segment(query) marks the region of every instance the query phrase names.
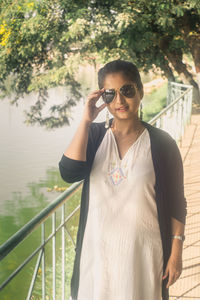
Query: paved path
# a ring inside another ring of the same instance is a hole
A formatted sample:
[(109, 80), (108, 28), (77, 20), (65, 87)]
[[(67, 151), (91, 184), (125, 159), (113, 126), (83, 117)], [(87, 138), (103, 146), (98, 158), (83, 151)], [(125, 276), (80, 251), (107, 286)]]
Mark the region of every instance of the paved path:
[(184, 180), (185, 194), (187, 201), (187, 214), (185, 232), (186, 238), (183, 249), (183, 270), (181, 275), (175, 284), (171, 286), (169, 290), (170, 300), (180, 299), (187, 300), (191, 300), (200, 299), (200, 114), (192, 114), (191, 123), (186, 129), (182, 143), (179, 148), (182, 156), (184, 168)]

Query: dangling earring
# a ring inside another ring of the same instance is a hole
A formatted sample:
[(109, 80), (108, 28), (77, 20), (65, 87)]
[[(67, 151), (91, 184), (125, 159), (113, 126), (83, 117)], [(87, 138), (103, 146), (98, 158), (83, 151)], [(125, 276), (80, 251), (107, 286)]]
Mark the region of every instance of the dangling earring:
[(106, 112), (106, 117), (105, 128), (109, 128), (109, 113), (108, 108)]
[(142, 104), (142, 102), (140, 102), (140, 119), (142, 122), (143, 117)]

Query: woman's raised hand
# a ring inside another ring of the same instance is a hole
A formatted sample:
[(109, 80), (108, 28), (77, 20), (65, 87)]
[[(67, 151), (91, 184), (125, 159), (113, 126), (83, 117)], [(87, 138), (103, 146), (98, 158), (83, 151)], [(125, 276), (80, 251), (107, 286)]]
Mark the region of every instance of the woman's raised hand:
[(99, 112), (105, 108), (106, 106), (106, 104), (104, 103), (98, 107), (96, 105), (97, 102), (101, 96), (104, 91), (104, 88), (100, 90), (97, 90), (88, 95), (85, 105), (84, 110), (83, 116), (83, 120), (90, 123), (98, 116)]
[(96, 118), (98, 114), (106, 105), (107, 104), (103, 104), (98, 107), (96, 105), (97, 102), (104, 90), (105, 89), (103, 89), (92, 92), (87, 98), (87, 100), (85, 104), (83, 116), (79, 125), (71, 142), (66, 150), (64, 154), (69, 158), (76, 160), (82, 161), (86, 161), (86, 154), (90, 124)]

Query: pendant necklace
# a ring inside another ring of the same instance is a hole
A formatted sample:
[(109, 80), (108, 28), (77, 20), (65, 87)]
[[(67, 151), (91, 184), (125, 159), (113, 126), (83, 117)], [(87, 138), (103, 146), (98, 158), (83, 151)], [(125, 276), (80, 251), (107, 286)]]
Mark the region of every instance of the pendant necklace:
[[(108, 172), (108, 177), (109, 175), (111, 182), (114, 184), (112, 185), (117, 185), (121, 183), (123, 180), (127, 178), (124, 173), (122, 169), (120, 164), (121, 162), (118, 157), (117, 161), (117, 167), (115, 163), (113, 164), (111, 161), (110, 168), (111, 166), (111, 171)], [(136, 142), (138, 138), (141, 131), (141, 129), (138, 129), (137, 131), (137, 135), (134, 143)], [(114, 126), (113, 122), (112, 122), (110, 130), (113, 130), (111, 129), (115, 127)], [(117, 146), (116, 140), (115, 139), (116, 148)], [(119, 156), (119, 150), (118, 152), (118, 156)], [(114, 137), (114, 132), (113, 135)]]

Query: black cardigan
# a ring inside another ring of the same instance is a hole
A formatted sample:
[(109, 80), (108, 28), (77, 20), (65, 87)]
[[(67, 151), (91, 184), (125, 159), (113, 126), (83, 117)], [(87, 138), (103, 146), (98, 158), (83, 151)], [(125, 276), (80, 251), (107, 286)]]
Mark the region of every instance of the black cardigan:
[[(156, 179), (155, 186), (155, 198), (157, 206), (159, 226), (160, 228), (163, 251), (163, 275), (171, 252), (171, 216), (184, 224), (185, 224), (186, 214), (187, 214), (186, 205), (186, 199), (184, 195), (183, 174), (183, 167), (181, 155), (175, 140), (165, 131), (151, 125), (146, 122), (142, 121), (142, 123), (148, 130), (150, 137), (151, 149), (152, 157)], [(79, 281), (79, 277), (80, 259), (83, 239), (87, 218), (89, 202), (89, 182), (90, 172), (96, 152), (106, 132), (105, 123), (106, 122), (98, 123), (93, 122), (90, 127), (87, 149), (86, 161), (80, 161), (71, 159), (63, 155), (59, 163), (60, 174), (65, 181), (70, 183), (82, 180), (84, 179), (81, 200), (79, 224), (76, 245), (76, 251), (72, 278), (71, 281), (71, 295), (73, 300), (77, 300)], [(162, 300), (169, 300), (169, 294), (166, 288), (168, 277), (163, 281), (162, 288)], [(112, 121), (110, 118), (110, 125)]]

